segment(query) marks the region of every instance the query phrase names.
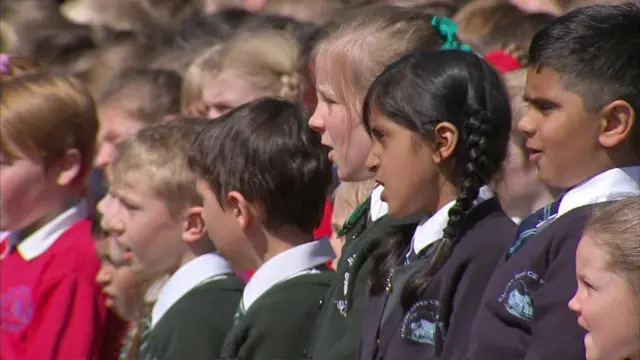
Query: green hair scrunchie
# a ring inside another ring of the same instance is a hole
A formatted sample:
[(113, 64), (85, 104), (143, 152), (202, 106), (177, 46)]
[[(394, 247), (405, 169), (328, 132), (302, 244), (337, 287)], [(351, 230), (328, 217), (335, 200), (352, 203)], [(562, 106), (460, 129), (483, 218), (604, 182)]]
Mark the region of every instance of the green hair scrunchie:
[(472, 51), (471, 46), (462, 43), (458, 41), (456, 37), (458, 29), (457, 25), (451, 18), (444, 16), (434, 16), (431, 24), (436, 31), (445, 39), (445, 43), (442, 45), (441, 49), (446, 50), (460, 50), (469, 52)]

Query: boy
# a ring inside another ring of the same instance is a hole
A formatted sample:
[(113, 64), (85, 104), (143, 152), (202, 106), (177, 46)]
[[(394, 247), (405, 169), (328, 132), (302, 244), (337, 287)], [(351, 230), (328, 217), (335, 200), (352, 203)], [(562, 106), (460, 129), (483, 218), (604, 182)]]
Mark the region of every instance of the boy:
[(0, 104), (0, 228), (9, 232), (9, 239), (0, 239), (0, 336), (0, 357), (4, 360), (16, 359), (27, 360), (94, 359), (100, 356), (100, 347), (109, 348), (104, 338), (107, 321), (107, 313), (99, 286), (94, 281), (101, 263), (95, 252), (95, 242), (91, 235), (91, 225), (87, 203), (81, 199), (93, 157), (98, 124), (95, 105), (89, 92), (72, 78), (41, 73), (34, 73), (3, 82)]
[(130, 266), (139, 278), (159, 278), (164, 275), (170, 275), (151, 311), (150, 334), (147, 342), (139, 346), (139, 359), (217, 359), (221, 345), (233, 323), (233, 314), (242, 294), (243, 282), (234, 275), (226, 260), (214, 252), (213, 244), (207, 237), (202, 215), (202, 202), (195, 190), (195, 174), (187, 167), (187, 154), (191, 143), (206, 121), (198, 119), (180, 119), (142, 129), (136, 136), (120, 144), (112, 166), (110, 189), (106, 201), (111, 197), (115, 202), (105, 214), (105, 222), (119, 225), (110, 226), (119, 243), (130, 249)]
[[(575, 276), (575, 252), (587, 219), (590, 205), (611, 199), (640, 194), (640, 131), (636, 119), (640, 106), (640, 51), (630, 44), (640, 44), (640, 7), (629, 4), (616, 6), (596, 6), (579, 9), (557, 19), (535, 36), (529, 51), (530, 64), (524, 98), (530, 105), (526, 115), (519, 124), (519, 129), (524, 133), (529, 157), (537, 166), (539, 178), (547, 185), (566, 190), (559, 200), (532, 215), (540, 215), (539, 222), (531, 215), (520, 224), (517, 240), (507, 253), (505, 262), (497, 268), (485, 292), (484, 299), (473, 326), (469, 359), (511, 360), (585, 359), (585, 343), (593, 340), (578, 326), (575, 315), (566, 306), (578, 287)], [(599, 289), (592, 289), (594, 296), (598, 296)]]
[(189, 162), (198, 175), (197, 190), (203, 199), (206, 226), (217, 248), (230, 262), (236, 271), (258, 269), (246, 286), (236, 313), (236, 324), (225, 341), (220, 359), (259, 359), (299, 360), (304, 358), (321, 304), (332, 279), (332, 274), (324, 264), (335, 256), (327, 239), (313, 241), (313, 229), (321, 222), (327, 189), (331, 181), (331, 167), (319, 136), (307, 127), (301, 110), (295, 105), (286, 101), (267, 98), (251, 102), (224, 115), (208, 125), (193, 144)]

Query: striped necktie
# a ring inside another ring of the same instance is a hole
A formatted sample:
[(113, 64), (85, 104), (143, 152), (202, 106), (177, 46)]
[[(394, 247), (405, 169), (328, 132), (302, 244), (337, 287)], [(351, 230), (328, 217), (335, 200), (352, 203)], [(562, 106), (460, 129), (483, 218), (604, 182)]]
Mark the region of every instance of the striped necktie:
[(151, 315), (150, 315), (141, 320), (138, 326), (138, 332), (140, 336), (139, 338), (138, 355), (137, 360), (145, 360), (150, 356), (148, 347), (151, 333), (152, 332), (151, 321)]
[(516, 241), (508, 251), (507, 259), (519, 250), (545, 226), (549, 225), (557, 216), (560, 204), (562, 198), (559, 199), (549, 204), (529, 215), (519, 224), (517, 231)]

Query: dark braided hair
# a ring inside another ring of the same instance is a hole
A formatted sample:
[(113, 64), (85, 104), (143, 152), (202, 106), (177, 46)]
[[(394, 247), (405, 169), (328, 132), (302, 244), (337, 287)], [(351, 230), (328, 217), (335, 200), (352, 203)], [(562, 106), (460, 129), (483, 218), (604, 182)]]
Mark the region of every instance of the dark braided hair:
[[(448, 213), (448, 221), (441, 240), (432, 246), (436, 247), (427, 264), (411, 276), (403, 290), (402, 304), (405, 309), (410, 308), (424, 292), (432, 279), (448, 259), (457, 241), (464, 231), (465, 218), (472, 207), (481, 187), (488, 184), (499, 172), (505, 159), (511, 127), (510, 101), (500, 76), (491, 66), (475, 54), (456, 50), (410, 53), (389, 66), (374, 82), (367, 93), (363, 109), (364, 127), (371, 132), (371, 111), (373, 107), (390, 120), (418, 134), (426, 141), (433, 142), (433, 129), (441, 122), (449, 122), (459, 130), (458, 143), (453, 155), (453, 169), (446, 170), (454, 174), (459, 192), (455, 203)], [(383, 291), (393, 268), (398, 265), (405, 250), (410, 243), (411, 235), (399, 231), (391, 236), (374, 255), (375, 264), (372, 272), (370, 293), (375, 294)]]

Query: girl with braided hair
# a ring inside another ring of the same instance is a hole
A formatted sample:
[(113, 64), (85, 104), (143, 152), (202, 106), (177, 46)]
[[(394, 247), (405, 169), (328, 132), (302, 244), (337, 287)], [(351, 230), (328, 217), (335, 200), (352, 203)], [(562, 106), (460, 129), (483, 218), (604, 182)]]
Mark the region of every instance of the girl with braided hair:
[(517, 227), (505, 213), (487, 185), (499, 172), (506, 156), (511, 124), (509, 98), (500, 77), (490, 65), (473, 53), (456, 50), (417, 52), (409, 54), (392, 64), (375, 80), (369, 89), (363, 107), (364, 126), (374, 142), (367, 163), (377, 182), (385, 188), (380, 197), (388, 204), (390, 216), (398, 218), (420, 213), (431, 213), (415, 228), (400, 229), (396, 235), (384, 241), (375, 254), (371, 278), (370, 297), (365, 313), (360, 359), (392, 358), (397, 359), (462, 358), (466, 351), (469, 328), (492, 271), (512, 241)]

